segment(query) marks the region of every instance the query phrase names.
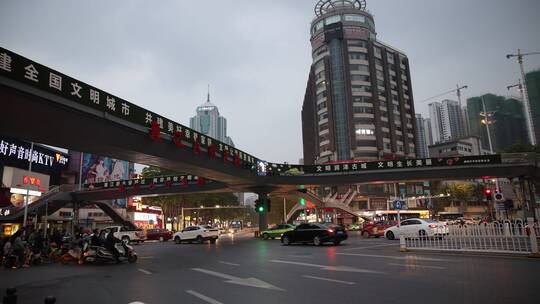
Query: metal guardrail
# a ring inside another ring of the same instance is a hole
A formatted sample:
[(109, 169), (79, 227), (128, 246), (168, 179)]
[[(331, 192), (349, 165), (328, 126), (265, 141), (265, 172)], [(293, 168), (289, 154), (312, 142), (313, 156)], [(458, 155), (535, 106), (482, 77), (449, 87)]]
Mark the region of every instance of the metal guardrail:
[(403, 235), (400, 236), (400, 247), (402, 251), (415, 250), (450, 251), (457, 252), (499, 253), (525, 255), (533, 255), (537, 256), (539, 251), (538, 244), (540, 232), (538, 225), (531, 226), (525, 225), (521, 222), (507, 222), (501, 223), (495, 222), (495, 223), (475, 225), (452, 225), (448, 227), (448, 232), (433, 236)]

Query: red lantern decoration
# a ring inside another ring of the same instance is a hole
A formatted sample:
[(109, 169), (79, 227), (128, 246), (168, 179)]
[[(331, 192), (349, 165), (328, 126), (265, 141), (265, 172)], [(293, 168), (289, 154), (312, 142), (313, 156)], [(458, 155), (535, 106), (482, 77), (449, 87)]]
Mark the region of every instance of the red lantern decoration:
[(118, 191), (121, 193), (126, 192), (126, 189), (124, 184), (120, 184), (119, 188), (118, 186)]
[(224, 150), (223, 153), (223, 160), (225, 163), (229, 161), (228, 160), (229, 152), (226, 150)]
[(201, 177), (198, 177), (197, 181), (197, 185), (200, 186), (204, 186), (205, 184), (205, 179)]
[(155, 142), (160, 142), (161, 140), (161, 133), (160, 126), (157, 121), (152, 121), (149, 134), (151, 139)]
[(216, 146), (217, 145), (213, 144), (208, 147), (208, 156), (213, 159), (214, 158), (216, 157)]
[(149, 184), (149, 188), (151, 189), (154, 189), (155, 187), (155, 183), (153, 181)]
[(188, 187), (188, 182), (186, 177), (184, 177), (181, 179), (180, 186), (185, 188)]
[(183, 132), (179, 131), (175, 131), (173, 135), (173, 143), (179, 148), (183, 148), (184, 146), (184, 145), (181, 140), (182, 136), (183, 136)]
[(241, 163), (240, 154), (237, 152), (234, 158), (234, 162), (235, 166), (239, 167)]
[(164, 187), (170, 188), (172, 185), (172, 181), (168, 180), (166, 181), (165, 181), (164, 185), (166, 186)]
[(198, 138), (194, 140), (194, 146), (193, 146), (195, 154), (200, 154), (201, 150), (200, 144)]

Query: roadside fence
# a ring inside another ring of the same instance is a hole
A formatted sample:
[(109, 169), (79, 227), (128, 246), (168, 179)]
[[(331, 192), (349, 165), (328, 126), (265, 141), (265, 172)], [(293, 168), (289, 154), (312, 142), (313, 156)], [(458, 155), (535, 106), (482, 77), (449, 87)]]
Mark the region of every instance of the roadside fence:
[(527, 225), (522, 221), (513, 221), (495, 222), (487, 224), (471, 225), (450, 225), (445, 233), (439, 233), (433, 236), (405, 235), (400, 236), (400, 251), (415, 250), (447, 251), (456, 252), (500, 253), (509, 254), (539, 256), (539, 250), (538, 246), (539, 240), (540, 230), (538, 225)]

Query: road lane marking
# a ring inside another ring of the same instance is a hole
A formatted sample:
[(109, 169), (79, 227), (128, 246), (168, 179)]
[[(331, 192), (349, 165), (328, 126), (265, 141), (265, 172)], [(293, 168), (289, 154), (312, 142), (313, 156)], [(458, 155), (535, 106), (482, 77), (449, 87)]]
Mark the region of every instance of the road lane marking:
[(417, 268), (435, 269), (443, 270), (447, 269), (446, 267), (436, 266), (419, 265), (415, 264), (406, 264), (392, 263), (388, 263), (388, 265), (393, 266), (399, 266)]
[(384, 258), (398, 260), (407, 260), (412, 259), (422, 261), (437, 261), (435, 262), (449, 261), (444, 259), (429, 258), (418, 256), (410, 256), (412, 255), (406, 256), (397, 256), (377, 255), (366, 254), (354, 253), (336, 253), (336, 255), (355, 256), (363, 257)]
[(223, 303), (214, 299), (204, 295), (192, 290), (186, 290), (186, 294), (187, 293), (204, 301), (208, 303), (215, 304), (223, 304)]
[(144, 269), (139, 268), (138, 271), (139, 271), (145, 274), (150, 275), (153, 273), (149, 271)]
[(285, 290), (253, 277), (249, 278), (242, 278), (210, 270), (199, 268), (192, 268), (192, 270), (196, 271), (221, 278), (227, 280), (224, 282), (228, 283), (246, 286), (251, 287), (268, 289), (281, 291), (285, 291)]
[(240, 264), (232, 263), (224, 261), (219, 261), (219, 263), (232, 266), (240, 266)]
[(322, 270), (334, 271), (349, 272), (364, 273), (385, 274), (384, 272), (370, 270), (357, 268), (346, 266), (334, 266), (322, 265), (307, 263), (290, 261), (278, 260), (270, 260), (270, 262), (276, 263), (289, 264), (303, 266), (319, 268)]
[(327, 278), (312, 276), (308, 275), (304, 275), (301, 277), (312, 279), (326, 281), (338, 283), (350, 285), (354, 285), (355, 284), (354, 282), (344, 281)]
[(138, 258), (142, 259), (152, 259), (155, 257), (153, 256), (142, 256)]
[(398, 247), (400, 245), (398, 244), (384, 244), (380, 245), (376, 245), (370, 246), (358, 247), (343, 249), (343, 251), (353, 250), (364, 249), (374, 248), (381, 247), (394, 246)]
[(292, 254), (294, 255), (289, 255), (290, 257), (297, 258), (314, 258), (314, 256), (308, 255), (296, 255)]

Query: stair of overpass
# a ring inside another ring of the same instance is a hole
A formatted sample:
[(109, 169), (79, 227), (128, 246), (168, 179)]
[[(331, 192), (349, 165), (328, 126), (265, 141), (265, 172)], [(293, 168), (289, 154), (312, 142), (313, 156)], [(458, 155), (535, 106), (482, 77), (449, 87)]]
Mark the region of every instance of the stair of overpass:
[[(43, 216), (46, 211), (48, 215), (52, 214), (67, 204), (72, 201), (71, 191), (73, 191), (73, 185), (64, 185), (60, 186), (54, 186), (36, 200), (28, 204), (28, 214), (30, 215)], [(8, 210), (6, 207), (8, 213), (4, 216), (0, 217), (0, 222), (12, 222), (23, 221), (24, 215), (24, 208), (12, 206)]]
[[(357, 190), (350, 190), (342, 197), (338, 199), (338, 193), (330, 194), (323, 198), (320, 197), (316, 194), (308, 190), (309, 191), (304, 192), (300, 192), (296, 193), (297, 196), (309, 201), (318, 208), (330, 208), (339, 209), (343, 211), (351, 214), (355, 216), (358, 216), (356, 212), (349, 206), (351, 202), (357, 194)], [(286, 221), (289, 222), (293, 219), (295, 214), (307, 207), (297, 203), (289, 212), (286, 217)]]
[(100, 208), (103, 212), (109, 216), (115, 223), (119, 223), (124, 226), (128, 227), (128, 228), (133, 230), (137, 229), (137, 226), (132, 222), (121, 214), (110, 204), (106, 202), (94, 202), (93, 204)]

